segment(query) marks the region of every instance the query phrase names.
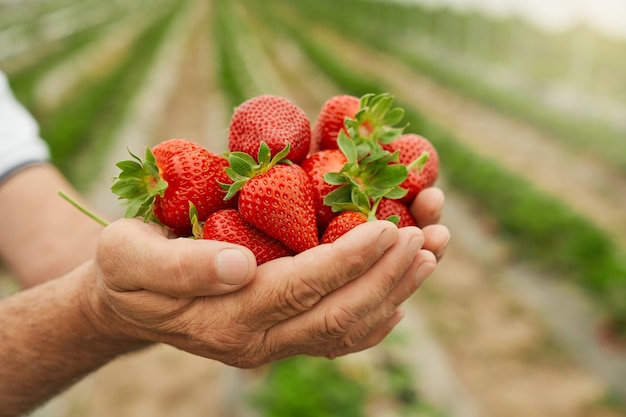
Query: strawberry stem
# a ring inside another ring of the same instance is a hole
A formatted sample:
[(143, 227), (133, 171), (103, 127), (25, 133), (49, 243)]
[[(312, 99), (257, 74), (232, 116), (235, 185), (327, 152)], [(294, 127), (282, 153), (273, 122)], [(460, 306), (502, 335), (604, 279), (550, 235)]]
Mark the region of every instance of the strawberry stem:
[(71, 197), (64, 192), (59, 190), (58, 194), (67, 201), (79, 210), (100, 224), (106, 227), (109, 223), (90, 211)]
[(407, 166), (407, 170), (410, 171), (415, 171), (419, 173), (424, 166), (430, 158), (430, 154), (428, 152), (424, 151), (425, 152), (422, 152), (418, 158), (417, 158)]

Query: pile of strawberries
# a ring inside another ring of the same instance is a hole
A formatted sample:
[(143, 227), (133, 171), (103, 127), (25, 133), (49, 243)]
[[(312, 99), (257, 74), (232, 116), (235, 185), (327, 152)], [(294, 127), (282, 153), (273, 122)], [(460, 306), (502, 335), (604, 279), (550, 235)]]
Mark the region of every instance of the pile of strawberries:
[(417, 224), (408, 209), (418, 192), (436, 182), (439, 169), (438, 155), (432, 144), (422, 136), (404, 132), (404, 127), (397, 127), (404, 117), (404, 110), (393, 106), (393, 96), (368, 94), (360, 98), (349, 95), (332, 96), (322, 107), (313, 126), (303, 110), (286, 98), (268, 95), (251, 98), (234, 109), (228, 131), (228, 153), (221, 156), (188, 139), (169, 139), (146, 151), (144, 159), (131, 153), (133, 159), (116, 164), (121, 171), (111, 189), (127, 205), (125, 217), (139, 217), (162, 224), (178, 236), (219, 240), (246, 246), (256, 255), (258, 264), (280, 257), (299, 253), (322, 243), (329, 243), (359, 224), (375, 219), (387, 219), (402, 227)]

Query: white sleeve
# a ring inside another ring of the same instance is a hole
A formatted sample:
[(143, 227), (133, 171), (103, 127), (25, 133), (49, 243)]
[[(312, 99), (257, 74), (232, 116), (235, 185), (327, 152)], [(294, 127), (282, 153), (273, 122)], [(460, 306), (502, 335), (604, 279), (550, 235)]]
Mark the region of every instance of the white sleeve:
[(10, 88), (5, 74), (0, 71), (0, 184), (13, 173), (22, 168), (35, 163), (39, 163), (50, 160), (49, 150), (46, 143), (40, 138), (38, 125), (32, 116), (15, 98)]

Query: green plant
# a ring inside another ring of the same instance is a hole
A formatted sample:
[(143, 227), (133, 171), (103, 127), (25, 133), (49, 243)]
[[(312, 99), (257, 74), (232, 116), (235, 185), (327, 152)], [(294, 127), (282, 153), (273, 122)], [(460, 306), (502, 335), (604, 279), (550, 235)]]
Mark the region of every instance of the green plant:
[[(495, 161), (484, 158), (464, 146), (443, 128), (434, 124), (409, 105), (398, 103), (405, 111), (405, 119), (409, 125), (407, 131), (415, 132), (430, 139), (440, 154), (442, 175), (450, 186), (469, 198), (487, 215), (497, 220), (502, 235), (514, 249), (520, 259), (532, 262), (554, 277), (574, 282), (587, 292), (600, 308), (610, 315), (620, 332), (626, 335), (626, 304), (622, 301), (626, 290), (626, 258), (607, 235), (560, 202), (541, 193), (527, 181), (509, 172)], [(360, 75), (342, 61), (339, 52), (310, 35), (314, 29), (303, 30), (307, 25), (306, 21), (293, 12), (293, 7), (288, 10), (273, 8), (258, 11), (277, 33), (295, 40), (302, 49), (327, 77), (335, 82), (344, 93), (360, 96), (369, 92), (383, 92), (388, 90), (382, 81)]]
[(269, 374), (259, 390), (251, 395), (250, 401), (263, 417), (329, 417), (333, 416), (342, 417), (364, 417), (364, 406), (368, 393), (368, 387), (356, 378), (347, 375), (341, 371), (336, 362), (323, 359), (301, 356), (275, 363), (272, 367)]

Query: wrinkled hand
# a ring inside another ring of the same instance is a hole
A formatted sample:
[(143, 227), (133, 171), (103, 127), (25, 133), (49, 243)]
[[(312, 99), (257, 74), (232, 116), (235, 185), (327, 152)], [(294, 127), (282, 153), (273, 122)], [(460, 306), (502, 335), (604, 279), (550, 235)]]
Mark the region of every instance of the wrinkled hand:
[(439, 188), (431, 187), (420, 192), (415, 199), (411, 207), (411, 211), (417, 221), (417, 225), (421, 228), (425, 235), (425, 240), (424, 249), (431, 251), (436, 256), (437, 260), (441, 259), (445, 253), (450, 236), (448, 229), (445, 226), (438, 224), (441, 218), (445, 199), (443, 192)]
[[(442, 253), (447, 241), (447, 231), (443, 226), (413, 227), (398, 229), (387, 221), (372, 222), (359, 226), (332, 244), (318, 246), (296, 256), (277, 259), (257, 267), (252, 253), (245, 248), (221, 242), (169, 238), (163, 229), (137, 220), (124, 219), (113, 223), (102, 233), (96, 265), (99, 280), (98, 295), (101, 327), (107, 329), (111, 337), (166, 343), (186, 351), (239, 367), (251, 367), (299, 354), (334, 357), (362, 350), (378, 344), (403, 317), (401, 305), (435, 269), (437, 253)], [(415, 204), (413, 209), (423, 210), (422, 224), (435, 222), (440, 212), (435, 201), (440, 195), (436, 191), (422, 203)]]

